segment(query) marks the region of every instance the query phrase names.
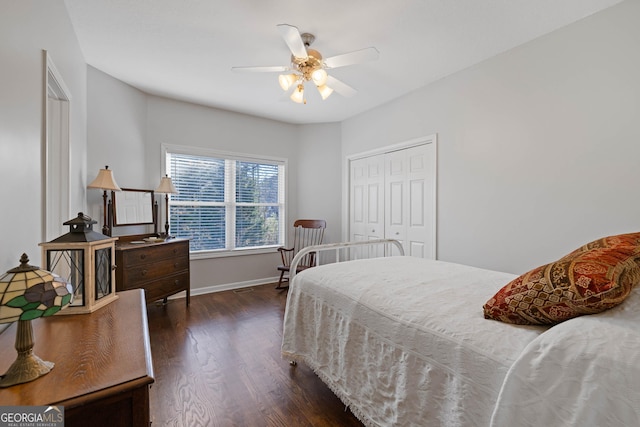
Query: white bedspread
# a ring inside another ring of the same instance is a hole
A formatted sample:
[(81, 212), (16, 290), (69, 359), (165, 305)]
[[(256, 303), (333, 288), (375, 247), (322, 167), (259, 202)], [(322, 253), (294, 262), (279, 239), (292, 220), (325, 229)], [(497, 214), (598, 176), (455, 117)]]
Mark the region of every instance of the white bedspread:
[(603, 313), (575, 318), (554, 326), (528, 345), (508, 372), (494, 412), (491, 425), (495, 427), (512, 426), (592, 426), (623, 427), (640, 426), (640, 287), (636, 286), (623, 304)]
[[(405, 257), (391, 257), (347, 262), (316, 267), (297, 275), (290, 287), (284, 323), (283, 356), (304, 360), (366, 426), (488, 426), (505, 376), (524, 348), (547, 329), (543, 327), (517, 326), (484, 319), (482, 306), (498, 289), (517, 276), (455, 264)], [(502, 424), (496, 417), (496, 425), (513, 426), (519, 423)]]

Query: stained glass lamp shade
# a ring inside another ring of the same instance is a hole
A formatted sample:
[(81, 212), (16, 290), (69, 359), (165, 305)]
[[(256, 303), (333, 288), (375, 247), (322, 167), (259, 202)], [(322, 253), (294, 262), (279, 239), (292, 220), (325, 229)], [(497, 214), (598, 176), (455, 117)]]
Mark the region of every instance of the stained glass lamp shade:
[(22, 254), (20, 266), (10, 270), (0, 278), (0, 323), (7, 323), (18, 322), (15, 345), (18, 355), (16, 359), (4, 375), (0, 379), (0, 388), (31, 381), (49, 372), (54, 366), (53, 362), (44, 361), (33, 353), (33, 333), (31, 320), (41, 317), (51, 316), (69, 305), (72, 299), (73, 293), (71, 285), (57, 275), (28, 264), (29, 260), (26, 254)]

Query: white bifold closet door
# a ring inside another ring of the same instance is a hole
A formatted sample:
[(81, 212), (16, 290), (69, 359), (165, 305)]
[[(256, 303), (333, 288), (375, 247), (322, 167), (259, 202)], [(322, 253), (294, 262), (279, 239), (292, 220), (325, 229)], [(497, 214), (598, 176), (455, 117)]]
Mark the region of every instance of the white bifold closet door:
[(380, 238), (392, 238), (400, 241), (403, 245), (406, 255), (424, 258), (435, 259), (435, 215), (436, 211), (435, 182), (436, 176), (434, 143), (415, 146), (352, 160), (350, 164), (350, 240), (359, 241)]
[(435, 198), (432, 192), (434, 187), (430, 179), (431, 175), (429, 168), (431, 163), (425, 145), (414, 147), (397, 151), (385, 155), (385, 238), (392, 238), (400, 241), (403, 245), (406, 254), (417, 257), (435, 259), (435, 255), (432, 251), (431, 233), (433, 202)]
[[(384, 156), (373, 156), (352, 161), (350, 168), (350, 241), (361, 241), (384, 238), (385, 169)], [(382, 256), (381, 247), (373, 247), (354, 251), (351, 255), (357, 258), (364, 257)], [(374, 254), (368, 253), (369, 249), (377, 252)]]

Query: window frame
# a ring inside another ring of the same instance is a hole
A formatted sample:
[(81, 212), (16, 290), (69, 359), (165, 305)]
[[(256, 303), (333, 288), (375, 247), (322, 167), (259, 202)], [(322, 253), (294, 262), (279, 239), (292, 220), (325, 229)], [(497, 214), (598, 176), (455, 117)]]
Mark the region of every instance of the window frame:
[[(161, 168), (162, 174), (169, 174), (167, 167), (167, 154), (171, 153), (214, 158), (224, 159), (225, 163), (230, 160), (259, 163), (275, 164), (283, 166), (282, 193), (283, 201), (278, 202), (280, 210), (279, 215), (279, 239), (281, 244), (247, 248), (236, 248), (235, 243), (230, 237), (229, 230), (235, 228), (235, 215), (236, 207), (246, 205), (229, 199), (234, 198), (235, 192), (228, 191), (235, 182), (235, 170), (231, 175), (233, 183), (225, 181), (225, 209), (226, 241), (225, 248), (200, 251), (190, 251), (190, 259), (202, 259), (252, 255), (270, 253), (274, 253), (274, 249), (285, 244), (287, 236), (286, 231), (288, 204), (289, 197), (288, 190), (288, 159), (284, 158), (253, 154), (249, 154), (219, 150), (208, 148), (161, 143)], [(231, 250), (228, 246), (230, 242), (235, 246)]]

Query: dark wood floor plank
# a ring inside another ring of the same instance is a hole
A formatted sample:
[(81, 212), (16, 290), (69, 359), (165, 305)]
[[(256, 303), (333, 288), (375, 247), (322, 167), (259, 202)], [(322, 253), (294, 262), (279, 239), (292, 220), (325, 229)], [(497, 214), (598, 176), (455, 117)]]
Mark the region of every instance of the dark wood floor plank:
[(309, 368), (302, 364), (291, 367), (288, 360), (281, 358), (282, 323), (287, 293), (275, 290), (272, 284), (234, 291), (228, 291), (192, 297), (190, 308), (186, 309), (183, 300), (171, 300), (165, 305), (149, 304), (148, 309), (150, 335), (156, 381), (151, 390), (150, 401), (153, 426), (215, 427), (238, 426), (274, 427), (289, 426), (303, 427), (346, 426), (363, 427), (352, 414)]

